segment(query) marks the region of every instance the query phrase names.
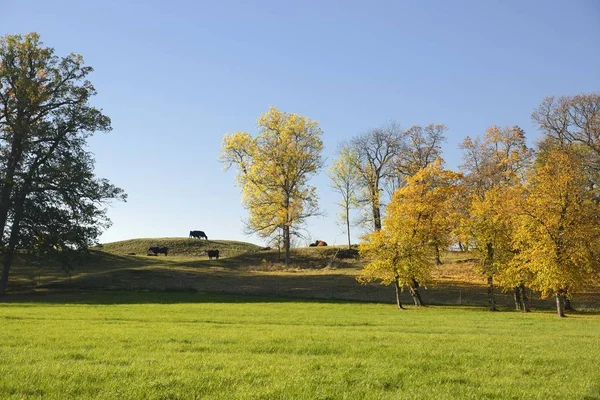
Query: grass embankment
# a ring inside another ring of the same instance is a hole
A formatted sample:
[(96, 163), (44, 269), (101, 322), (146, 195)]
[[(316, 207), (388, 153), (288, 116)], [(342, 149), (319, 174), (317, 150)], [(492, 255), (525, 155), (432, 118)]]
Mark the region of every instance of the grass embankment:
[(549, 313), (488, 313), (478, 309), (450, 307), (400, 311), (389, 305), (292, 301), (183, 293), (144, 293), (95, 292), (64, 295), (39, 295), (26, 302), (4, 303), (0, 308), (0, 399), (38, 398), (173, 399), (177, 398), (238, 399), (479, 399), (483, 398), (538, 399), (600, 399), (600, 316), (582, 315), (562, 320)]

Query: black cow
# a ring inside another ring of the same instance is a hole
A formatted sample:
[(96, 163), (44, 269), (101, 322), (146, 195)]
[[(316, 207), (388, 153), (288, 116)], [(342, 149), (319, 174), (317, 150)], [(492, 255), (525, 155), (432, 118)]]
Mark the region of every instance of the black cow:
[(208, 256), (211, 261), (214, 256), (217, 259), (219, 259), (219, 250), (205, 250), (205, 252)]
[(164, 247), (154, 246), (155, 247), (151, 247), (148, 249), (148, 253), (152, 253), (154, 254), (151, 254), (156, 256), (160, 253), (166, 254), (164, 255), (167, 256), (168, 251), (168, 247)]
[(199, 238), (199, 239), (203, 238), (207, 240), (208, 240), (208, 238), (204, 231), (192, 230), (189, 234), (189, 238)]

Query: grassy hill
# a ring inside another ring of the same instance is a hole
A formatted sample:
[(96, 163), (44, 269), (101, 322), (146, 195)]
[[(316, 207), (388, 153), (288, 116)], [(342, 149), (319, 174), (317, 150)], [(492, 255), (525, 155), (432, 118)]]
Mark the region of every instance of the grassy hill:
[(259, 246), (244, 242), (221, 240), (211, 240), (180, 238), (140, 238), (103, 244), (94, 248), (111, 254), (122, 255), (127, 255), (133, 253), (137, 255), (146, 255), (149, 247), (158, 246), (165, 246), (169, 248), (169, 256), (175, 256), (200, 257), (206, 256), (204, 250), (219, 250), (221, 257), (232, 257), (241, 254), (253, 252), (258, 250)]
[[(283, 254), (276, 249), (264, 250), (250, 243), (222, 240), (206, 240), (182, 238), (145, 238), (104, 244), (93, 249), (85, 260), (77, 264), (72, 271), (66, 272), (56, 265), (29, 265), (21, 261), (14, 266), (9, 285), (10, 292), (46, 292), (98, 289), (129, 291), (185, 291), (283, 297), (327, 299), (394, 303), (394, 288), (376, 283), (361, 285), (355, 280), (365, 262), (358, 258), (356, 249), (349, 250), (340, 246), (292, 248), (292, 264), (286, 266), (281, 261)], [(477, 270), (473, 253), (445, 252), (442, 257), (443, 265), (436, 267), (432, 280), (422, 292), (426, 304), (472, 305), (485, 306), (487, 302), (485, 279)], [(576, 294), (573, 304), (581, 308), (600, 309), (600, 288), (593, 287), (585, 292)], [(512, 293), (498, 290), (496, 298), (498, 305), (513, 309)], [(530, 293), (533, 307), (553, 308), (552, 300), (541, 300), (536, 293)], [(152, 246), (169, 246), (169, 255), (147, 256), (147, 249)], [(210, 260), (203, 250), (220, 250), (220, 260)], [(408, 293), (402, 293), (405, 304), (412, 303)]]

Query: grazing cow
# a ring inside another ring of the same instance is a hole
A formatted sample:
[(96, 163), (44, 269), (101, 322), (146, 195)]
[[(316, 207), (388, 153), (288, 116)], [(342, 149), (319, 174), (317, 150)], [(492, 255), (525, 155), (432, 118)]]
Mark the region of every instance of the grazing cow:
[(157, 256), (160, 252), (161, 253), (165, 254), (166, 257), (168, 252), (168, 247), (164, 247), (154, 246), (155, 247), (150, 247), (148, 250), (149, 255), (153, 255)]
[(316, 246), (327, 246), (327, 243), (324, 241), (320, 240), (316, 240), (314, 244)]
[(219, 259), (219, 250), (205, 250), (205, 252), (208, 256), (211, 261), (214, 256), (217, 259)]
[(192, 230), (189, 234), (189, 238), (199, 238), (199, 239), (203, 238), (207, 240), (208, 240), (208, 238), (204, 231)]

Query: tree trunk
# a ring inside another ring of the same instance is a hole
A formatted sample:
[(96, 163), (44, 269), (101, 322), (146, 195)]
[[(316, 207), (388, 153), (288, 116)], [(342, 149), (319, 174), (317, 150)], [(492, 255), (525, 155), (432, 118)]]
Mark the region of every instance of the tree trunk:
[[(7, 166), (5, 171), (0, 193), (0, 233), (4, 231), (11, 206), (11, 197), (13, 193), (14, 183), (14, 177), (18, 166), (21, 161), (23, 149), (24, 134), (20, 133), (20, 129), (15, 129), (13, 136), (13, 140), (10, 154), (7, 161)], [(2, 235), (0, 235), (0, 249), (3, 245)]]
[(412, 296), (414, 304), (419, 307), (424, 305), (424, 303), (421, 296), (420, 297), (419, 287), (419, 283), (414, 279), (412, 279), (412, 282), (409, 288), (411, 296)]
[(494, 293), (493, 274), (489, 274), (487, 280), (488, 286), (487, 290), (488, 298), (488, 311), (497, 311), (498, 309), (497, 310)]
[(531, 312), (530, 311), (528, 304), (528, 299), (526, 291), (526, 288), (524, 283), (519, 284), (520, 289), (521, 305), (521, 310), (525, 313)]
[(15, 212), (15, 216), (11, 228), (11, 232), (8, 247), (4, 249), (2, 273), (0, 279), (0, 297), (5, 295), (9, 277), (10, 267), (11, 267), (15, 249), (19, 239), (20, 227), (20, 221), (22, 217), (24, 199), (19, 199), (19, 203)]
[(564, 297), (564, 310), (567, 311), (573, 312), (576, 311), (572, 305), (569, 297), (568, 296), (568, 292)]
[(400, 285), (399, 284), (398, 277), (396, 277), (394, 281), (396, 297), (396, 302), (398, 310), (399, 309), (404, 309), (402, 305), (400, 297), (401, 289)]
[(349, 208), (347, 205), (346, 210), (346, 219), (347, 231), (348, 245), (348, 249), (351, 249), (351, 240), (350, 227)]
[(556, 294), (556, 298), (557, 314), (559, 318), (563, 318), (565, 317), (564, 306), (564, 297), (563, 293), (560, 289)]
[(285, 252), (285, 259), (284, 264), (286, 265), (290, 264), (291, 259), (290, 258), (290, 227), (288, 226), (283, 226), (283, 236)]
[(463, 246), (462, 242), (459, 241), (458, 244), (460, 252), (464, 252), (465, 250), (464, 246)]
[(380, 209), (379, 205), (373, 204), (373, 217), (375, 230), (381, 230), (381, 218)]
[(515, 309), (518, 311), (522, 310), (522, 303), (523, 303), (522, 299), (521, 286), (518, 286), (514, 287), (514, 293)]
[(438, 244), (435, 244), (435, 253), (436, 261), (435, 259), (436, 265), (441, 265), (442, 263), (440, 256), (440, 252)]

